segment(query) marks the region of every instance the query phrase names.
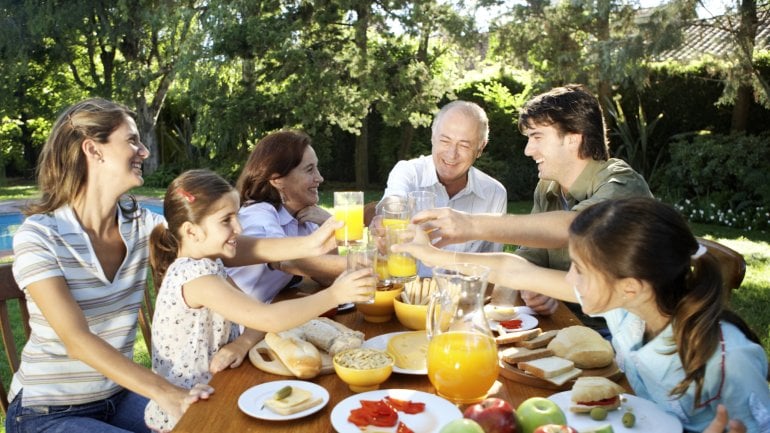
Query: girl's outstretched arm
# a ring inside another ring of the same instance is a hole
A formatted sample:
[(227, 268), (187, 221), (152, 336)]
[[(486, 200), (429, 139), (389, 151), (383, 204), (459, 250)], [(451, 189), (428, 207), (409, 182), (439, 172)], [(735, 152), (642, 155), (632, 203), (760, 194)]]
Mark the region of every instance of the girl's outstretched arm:
[(335, 248), (336, 244), (333, 231), (343, 226), (344, 222), (330, 218), (310, 235), (297, 237), (279, 238), (258, 238), (242, 235), (238, 237), (237, 252), (236, 257), (223, 260), (224, 264), (229, 267), (234, 267), (296, 259), (307, 257), (319, 256)]
[(512, 289), (534, 291), (555, 298), (572, 302), (577, 301), (572, 289), (565, 280), (566, 272), (546, 268), (538, 266), (517, 255), (509, 253), (463, 253), (440, 249), (433, 246), (423, 230), (417, 229), (414, 241), (407, 243), (392, 246), (393, 252), (407, 252), (429, 266), (439, 267), (455, 263), (469, 263), (486, 266), (490, 268), (489, 282)]
[(194, 308), (206, 307), (218, 313), (227, 319), (252, 329), (268, 332), (280, 332), (300, 325), (343, 303), (350, 302), (361, 302), (367, 300), (376, 281), (375, 277), (369, 270), (364, 269), (352, 272), (345, 272), (328, 288), (306, 297), (266, 304), (247, 295), (226, 280), (216, 275), (201, 276), (185, 283), (183, 287), (184, 297), (189, 307)]
[(213, 375), (227, 368), (235, 368), (241, 365), (249, 350), (263, 338), (265, 333), (248, 328), (245, 328), (243, 333), (233, 341), (220, 348), (214, 355), (210, 364), (209, 370)]

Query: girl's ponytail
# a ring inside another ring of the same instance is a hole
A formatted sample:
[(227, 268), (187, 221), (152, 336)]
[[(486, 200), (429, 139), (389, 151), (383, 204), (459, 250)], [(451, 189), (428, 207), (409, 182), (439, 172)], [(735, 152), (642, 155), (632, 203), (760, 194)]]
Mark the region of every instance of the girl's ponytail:
[(150, 262), (152, 269), (152, 275), (155, 287), (160, 288), (164, 276), (169, 266), (177, 257), (179, 243), (173, 233), (167, 228), (165, 224), (159, 224), (153, 230), (150, 236)]

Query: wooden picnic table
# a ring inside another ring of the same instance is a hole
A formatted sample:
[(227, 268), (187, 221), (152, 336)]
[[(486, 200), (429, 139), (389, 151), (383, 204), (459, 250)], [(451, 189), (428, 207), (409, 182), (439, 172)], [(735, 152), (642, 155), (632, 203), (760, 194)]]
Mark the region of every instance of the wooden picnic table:
[[(226, 370), (215, 375), (210, 383), (215, 389), (215, 393), (206, 401), (193, 404), (175, 427), (174, 432), (187, 433), (213, 431), (221, 433), (277, 432), (288, 433), (320, 433), (333, 432), (330, 415), (336, 404), (354, 394), (335, 374), (323, 375), (310, 380), (328, 390), (330, 397), (328, 404), (320, 411), (300, 419), (279, 421), (268, 421), (251, 417), (240, 410), (237, 403), (240, 395), (250, 387), (270, 381), (293, 379), (262, 372), (246, 360), (240, 367)], [(515, 407), (528, 398), (536, 396), (546, 397), (558, 391), (552, 389), (536, 387), (500, 375), (488, 395), (505, 399)], [(400, 331), (408, 331), (395, 318), (385, 323), (371, 323), (364, 321), (363, 315), (355, 309), (349, 312), (335, 315), (334, 319), (351, 328), (364, 332), (367, 339), (383, 334)], [(426, 375), (410, 375), (393, 373), (387, 381), (381, 385), (381, 389), (411, 389), (435, 394), (435, 390)], [(539, 316), (539, 326), (543, 331), (581, 324), (576, 316), (562, 303), (553, 316)], [(630, 391), (630, 387), (623, 376), (618, 382)]]

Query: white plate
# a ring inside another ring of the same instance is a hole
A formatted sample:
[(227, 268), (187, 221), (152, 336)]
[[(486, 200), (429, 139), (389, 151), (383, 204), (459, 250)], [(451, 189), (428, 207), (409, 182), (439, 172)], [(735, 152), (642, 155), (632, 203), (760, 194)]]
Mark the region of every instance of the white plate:
[[(599, 427), (607, 424), (611, 424), (615, 433), (628, 432), (656, 432), (681, 433), (683, 429), (681, 422), (673, 415), (663, 410), (650, 401), (633, 395), (621, 394), (625, 400), (620, 408), (609, 412), (607, 419), (600, 421), (593, 420), (588, 413), (574, 413), (568, 410), (571, 403), (571, 391), (565, 391), (552, 395), (547, 398), (558, 404), (566, 414), (567, 424), (579, 431), (583, 429)], [(631, 408), (636, 418), (634, 426), (630, 428), (623, 427), (622, 416), (627, 410)]]
[[(245, 413), (253, 417), (268, 420), (289, 420), (303, 417), (316, 412), (323, 408), (329, 402), (329, 394), (326, 389), (314, 383), (300, 380), (279, 380), (261, 384), (250, 388), (243, 392), (238, 400), (238, 407)], [(306, 390), (312, 393), (314, 398), (322, 398), (321, 403), (308, 409), (289, 415), (281, 415), (264, 406), (264, 401), (272, 397), (276, 391), (286, 385)]]
[[(396, 332), (380, 335), (367, 340), (362, 345), (362, 347), (374, 349), (383, 351), (387, 351), (387, 345), (390, 339), (395, 336), (401, 334), (415, 331), (406, 331), (402, 332)], [(404, 374), (421, 375), (427, 375), (427, 369), (416, 370), (406, 369), (393, 365), (393, 372)]]
[[(462, 413), (456, 406), (449, 401), (435, 395), (415, 390), (399, 389), (390, 389), (388, 390), (379, 390), (355, 394), (338, 403), (331, 412), (331, 421), (332, 425), (338, 433), (361, 433), (361, 429), (347, 420), (351, 411), (361, 407), (360, 400), (380, 400), (387, 396), (397, 399), (425, 403), (425, 411), (418, 414), (406, 414), (398, 411), (398, 419), (413, 431), (421, 433), (437, 433), (443, 425), (454, 419), (462, 418)], [(395, 432), (397, 425), (391, 428), (378, 427), (371, 429), (382, 433)]]
[[(507, 332), (515, 332), (529, 330), (535, 328), (538, 324), (538, 319), (533, 316), (526, 314), (520, 314), (513, 320), (522, 320), (521, 327), (516, 329), (506, 329)], [(497, 327), (500, 322), (493, 320), (489, 320), (489, 326), (493, 331), (497, 331)]]

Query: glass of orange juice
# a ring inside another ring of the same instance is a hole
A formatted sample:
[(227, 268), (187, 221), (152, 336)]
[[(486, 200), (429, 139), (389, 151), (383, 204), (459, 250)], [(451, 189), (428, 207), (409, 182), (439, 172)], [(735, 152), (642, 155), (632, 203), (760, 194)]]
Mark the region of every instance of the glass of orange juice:
[[(377, 264), (378, 252), (376, 246), (372, 244), (350, 246), (348, 249), (346, 257), (348, 271), (355, 271), (361, 269), (367, 269), (371, 271), (372, 275), (377, 275)], [(376, 283), (373, 283), (371, 287), (370, 298), (364, 303), (374, 303), (376, 288)]]
[(404, 225), (394, 224), (386, 227), (387, 263), (387, 270), (391, 279), (397, 281), (406, 281), (415, 278), (417, 274), (417, 264), (415, 258), (407, 253), (395, 253), (391, 251), (391, 246), (398, 244), (411, 242), (414, 237), (414, 228), (409, 228)]
[(396, 225), (401, 226), (406, 226), (409, 222), (409, 207), (407, 201), (402, 199), (400, 196), (397, 200), (390, 200), (384, 203), (381, 208), (382, 224), (385, 228)]
[(334, 192), (334, 208), (333, 210), (334, 218), (343, 222), (346, 224), (341, 228), (336, 230), (335, 237), (338, 245), (343, 246), (358, 244), (363, 242), (363, 229), (364, 225), (363, 210), (363, 203), (364, 197), (362, 191), (345, 191), (341, 192)]

